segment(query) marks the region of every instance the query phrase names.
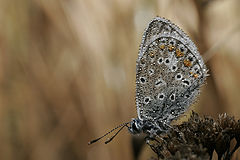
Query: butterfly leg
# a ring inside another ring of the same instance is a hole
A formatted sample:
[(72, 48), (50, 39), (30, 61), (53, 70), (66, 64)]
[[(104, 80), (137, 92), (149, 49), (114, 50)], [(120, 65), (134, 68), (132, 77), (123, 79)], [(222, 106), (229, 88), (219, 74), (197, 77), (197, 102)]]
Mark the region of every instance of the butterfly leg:
[(164, 122), (163, 123), (163, 124), (175, 131), (186, 144), (186, 140), (184, 135), (183, 132), (182, 132), (178, 129), (174, 128), (170, 125)]
[[(159, 160), (159, 158), (163, 159), (165, 157), (159, 152), (163, 149), (161, 149), (162, 147), (161, 143), (156, 139), (148, 136), (147, 135), (144, 139), (146, 143), (147, 144), (148, 144), (153, 151), (157, 154), (158, 158)], [(152, 144), (151, 141), (153, 141), (157, 142), (157, 145)]]

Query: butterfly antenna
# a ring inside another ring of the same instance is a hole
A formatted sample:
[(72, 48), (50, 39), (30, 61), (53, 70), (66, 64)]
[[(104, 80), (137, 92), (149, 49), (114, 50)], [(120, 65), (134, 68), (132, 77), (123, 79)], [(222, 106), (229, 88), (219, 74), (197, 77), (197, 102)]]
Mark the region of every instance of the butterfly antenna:
[[(121, 124), (113, 129), (102, 136), (89, 142), (88, 141), (88, 145), (92, 144), (98, 141), (103, 138), (117, 129), (120, 128), (119, 130), (117, 133), (104, 143), (107, 144), (108, 143), (122, 130), (125, 126), (129, 127), (127, 125), (131, 122), (128, 122), (126, 123)], [(121, 128), (119, 127), (123, 127)]]
[(123, 128), (127, 126), (127, 124), (123, 126), (113, 135), (113, 136), (106, 141), (105, 140), (105, 144), (106, 144), (112, 141), (118, 134)]

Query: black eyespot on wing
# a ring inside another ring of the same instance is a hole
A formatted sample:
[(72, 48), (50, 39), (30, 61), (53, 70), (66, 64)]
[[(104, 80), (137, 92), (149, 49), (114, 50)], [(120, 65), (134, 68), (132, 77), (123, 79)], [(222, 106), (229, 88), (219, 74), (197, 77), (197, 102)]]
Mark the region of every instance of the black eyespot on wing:
[(164, 94), (163, 93), (159, 93), (157, 97), (158, 99), (163, 100), (164, 98)]
[(150, 97), (145, 97), (144, 99), (144, 103), (147, 104), (150, 102)]
[(175, 77), (176, 80), (181, 80), (182, 78), (182, 74), (180, 73), (178, 73)]
[(171, 61), (167, 58), (165, 61), (166, 64), (169, 64), (170, 62)]
[(172, 94), (170, 97), (171, 102), (172, 101), (175, 101), (175, 94)]
[(140, 81), (141, 83), (145, 83), (146, 81), (147, 80), (143, 77), (140, 77)]
[(188, 86), (190, 85), (190, 82), (187, 80), (185, 80), (182, 82)]
[(181, 52), (184, 52), (184, 48), (182, 46), (180, 49)]
[(193, 61), (193, 57), (191, 57), (187, 58), (191, 61)]
[(158, 61), (159, 65), (160, 64), (163, 62), (163, 58), (161, 56)]

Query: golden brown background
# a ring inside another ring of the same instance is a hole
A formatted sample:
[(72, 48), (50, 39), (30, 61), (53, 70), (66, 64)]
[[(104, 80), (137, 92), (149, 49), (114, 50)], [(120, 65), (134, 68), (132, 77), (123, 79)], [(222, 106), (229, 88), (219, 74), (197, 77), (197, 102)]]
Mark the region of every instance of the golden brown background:
[[(199, 113), (211, 115), (216, 117), (218, 113), (226, 112), (240, 119), (240, 1), (234, 0), (88, 0), (0, 0), (0, 160), (7, 160), (129, 160), (134, 159), (131, 138), (126, 129), (108, 145), (104, 145), (104, 140), (91, 146), (86, 145), (88, 141), (103, 134), (108, 130), (123, 122), (129, 121), (132, 117), (136, 117), (135, 104), (135, 64), (139, 46), (144, 29), (152, 18), (158, 15), (169, 19), (186, 31), (197, 45), (207, 64), (211, 74), (202, 90), (201, 96), (193, 108)], [(146, 146), (139, 156), (139, 159), (146, 160), (154, 153)]]

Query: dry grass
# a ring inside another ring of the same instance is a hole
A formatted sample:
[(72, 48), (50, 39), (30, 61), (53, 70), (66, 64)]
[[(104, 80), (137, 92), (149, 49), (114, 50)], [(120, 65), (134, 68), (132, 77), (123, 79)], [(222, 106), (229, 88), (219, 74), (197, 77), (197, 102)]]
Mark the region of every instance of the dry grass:
[[(133, 151), (129, 135), (126, 131), (119, 136), (109, 145), (99, 143), (93, 146), (86, 146), (89, 140), (103, 134), (108, 129), (112, 128), (122, 122), (127, 121), (136, 116), (134, 99), (135, 93), (135, 61), (143, 30), (149, 20), (157, 15), (165, 17), (172, 20), (190, 34), (204, 56), (211, 59), (207, 62), (211, 76), (203, 90), (200, 100), (196, 107), (199, 112), (214, 116), (225, 111), (240, 119), (240, 54), (239, 1), (235, 0), (226, 1), (222, 0), (209, 1), (191, 0), (168, 1), (162, 0), (140, 1), (118, 0), (113, 1), (107, 0), (82, 0), (74, 1), (54, 0), (50, 1), (42, 0), (14, 0), (12, 1), (0, 1), (0, 120), (0, 159), (8, 160), (23, 159), (43, 160), (78, 159), (85, 160), (98, 159), (111, 160), (133, 159)], [(147, 159), (142, 153), (139, 159)]]

